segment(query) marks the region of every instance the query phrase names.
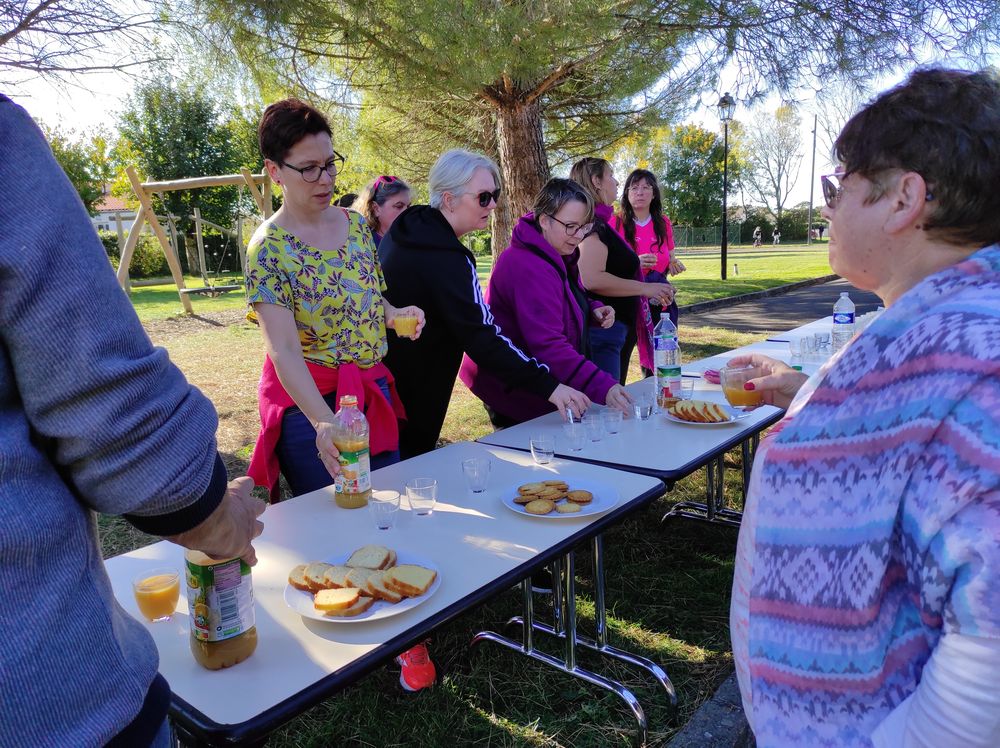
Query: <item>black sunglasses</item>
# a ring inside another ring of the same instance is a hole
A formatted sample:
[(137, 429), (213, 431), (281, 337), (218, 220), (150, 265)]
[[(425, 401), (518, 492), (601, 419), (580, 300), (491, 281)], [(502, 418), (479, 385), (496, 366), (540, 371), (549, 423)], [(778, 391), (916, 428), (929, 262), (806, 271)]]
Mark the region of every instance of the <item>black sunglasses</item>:
[(491, 202), (497, 203), (502, 190), (498, 188), (492, 192), (488, 191), (483, 191), (476, 194), (479, 206), (484, 208), (489, 206)]

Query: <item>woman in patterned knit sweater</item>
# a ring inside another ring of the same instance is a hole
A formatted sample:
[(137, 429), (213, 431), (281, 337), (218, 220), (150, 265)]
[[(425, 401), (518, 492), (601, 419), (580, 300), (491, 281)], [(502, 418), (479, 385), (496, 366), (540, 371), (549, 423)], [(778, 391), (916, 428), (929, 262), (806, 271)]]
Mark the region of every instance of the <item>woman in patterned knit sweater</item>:
[(874, 101), (848, 122), (834, 146), (840, 169), (823, 180), (831, 267), (858, 287), (878, 293), (888, 309), (808, 380), (779, 362), (758, 356), (738, 358), (765, 366), (766, 375), (747, 384), (788, 413), (760, 444), (739, 539), (731, 615), (733, 650), (746, 713), (760, 746), (882, 746), (985, 747), (1000, 745), (1000, 244), (1000, 79), (993, 73), (924, 69)]

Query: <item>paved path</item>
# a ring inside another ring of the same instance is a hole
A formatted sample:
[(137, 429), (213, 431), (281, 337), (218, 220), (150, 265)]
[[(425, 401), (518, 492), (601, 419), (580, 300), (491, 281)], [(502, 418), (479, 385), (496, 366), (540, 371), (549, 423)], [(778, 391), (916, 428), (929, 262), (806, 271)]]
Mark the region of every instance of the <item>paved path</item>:
[(717, 327), (744, 332), (773, 332), (791, 329), (832, 313), (832, 308), (842, 291), (848, 291), (859, 315), (876, 309), (882, 302), (875, 294), (858, 290), (845, 280), (841, 279), (823, 284), (798, 289), (785, 294), (753, 300), (696, 314), (686, 314), (681, 311), (680, 322), (684, 326), (705, 327)]

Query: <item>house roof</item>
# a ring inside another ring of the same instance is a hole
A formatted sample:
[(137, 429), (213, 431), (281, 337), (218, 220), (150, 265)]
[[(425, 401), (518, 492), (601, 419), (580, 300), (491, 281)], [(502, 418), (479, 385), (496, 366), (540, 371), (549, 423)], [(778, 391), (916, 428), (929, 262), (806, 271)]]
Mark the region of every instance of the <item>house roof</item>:
[(132, 212), (124, 199), (106, 194), (94, 205), (94, 210), (98, 212)]

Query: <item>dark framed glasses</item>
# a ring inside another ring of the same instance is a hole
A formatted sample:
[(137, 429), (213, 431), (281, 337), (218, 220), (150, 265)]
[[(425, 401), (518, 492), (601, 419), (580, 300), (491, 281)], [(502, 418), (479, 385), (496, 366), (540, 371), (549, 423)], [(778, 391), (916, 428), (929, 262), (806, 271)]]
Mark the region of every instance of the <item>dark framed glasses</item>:
[(491, 202), (497, 203), (502, 190), (498, 188), (492, 192), (488, 191), (482, 191), (476, 194), (479, 206), (484, 208), (489, 206)]
[(546, 214), (557, 223), (563, 226), (567, 235), (572, 236), (576, 235), (582, 232), (584, 236), (590, 233), (593, 228), (593, 223), (582, 224), (566, 223), (557, 218), (552, 214)]
[(304, 167), (297, 167), (284, 161), (281, 165), (300, 173), (304, 181), (308, 183), (316, 183), (320, 178), (321, 174), (325, 171), (330, 175), (331, 179), (335, 179), (339, 169), (342, 168), (347, 159), (343, 156), (334, 150), (332, 157), (323, 165), (312, 165)]

